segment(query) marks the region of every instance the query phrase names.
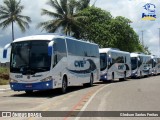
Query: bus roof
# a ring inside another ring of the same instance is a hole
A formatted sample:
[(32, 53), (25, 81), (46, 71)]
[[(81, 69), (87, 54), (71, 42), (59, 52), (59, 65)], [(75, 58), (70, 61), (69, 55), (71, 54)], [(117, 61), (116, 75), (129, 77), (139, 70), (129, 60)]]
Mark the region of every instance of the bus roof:
[(13, 42), (19, 42), (24, 41), (37, 40), (51, 40), (49, 41), (53, 40), (54, 37), (55, 39), (55, 35), (35, 35), (31, 36), (28, 36), (19, 38), (14, 40)]
[(23, 37), (19, 38), (14, 40), (13, 43), (16, 42), (26, 41), (37, 40), (46, 40), (51, 41), (55, 38), (61, 38), (65, 39), (66, 38), (70, 38), (70, 39), (78, 41), (87, 43), (96, 45), (98, 44), (88, 42), (88, 41), (79, 40), (75, 38), (68, 36), (57, 34), (38, 34), (40, 35), (35, 35)]
[(125, 51), (121, 51), (117, 49), (107, 48), (100, 48), (99, 51), (101, 53), (106, 53), (110, 51), (120, 53), (130, 54), (130, 53)]
[(131, 53), (130, 56), (133, 57), (144, 56), (151, 57), (151, 55), (142, 54), (136, 53)]

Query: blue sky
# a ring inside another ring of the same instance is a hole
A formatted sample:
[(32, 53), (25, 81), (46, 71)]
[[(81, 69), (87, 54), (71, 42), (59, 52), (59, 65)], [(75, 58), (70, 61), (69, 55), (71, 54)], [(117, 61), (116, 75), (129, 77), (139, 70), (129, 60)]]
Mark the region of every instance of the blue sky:
[[(144, 45), (149, 47), (149, 51), (150, 50), (152, 54), (160, 56), (159, 43), (159, 36), (160, 20), (160, 0), (97, 0), (95, 6), (99, 7), (104, 10), (109, 11), (113, 16), (114, 17), (119, 16), (123, 16), (130, 19), (132, 22), (130, 24), (139, 36), (140, 40), (142, 39), (142, 32), (140, 31), (144, 31), (143, 34)], [(41, 11), (41, 7), (42, 8), (52, 9), (47, 5), (46, 4), (47, 0), (21, 0), (21, 4), (25, 6), (25, 8), (22, 14), (27, 15), (25, 16), (30, 16), (32, 20), (32, 22), (30, 25), (30, 29), (29, 29), (24, 33), (23, 34), (15, 24), (15, 38), (17, 38), (30, 35), (42, 33), (41, 30), (36, 28), (36, 25), (40, 22), (45, 21), (50, 18), (45, 17), (47, 16), (42, 16), (40, 15)], [(2, 57), (2, 53), (4, 45), (11, 42), (11, 27), (10, 25), (7, 29), (3, 30), (0, 27), (0, 62), (5, 62), (9, 60), (10, 59), (3, 59)], [(141, 19), (142, 13), (144, 10), (143, 6), (148, 3), (152, 3), (156, 6), (155, 11), (156, 17), (157, 17), (155, 21), (145, 21)], [(3, 0), (0, 0), (0, 4), (3, 4)], [(95, 0), (91, 0), (92, 5)]]

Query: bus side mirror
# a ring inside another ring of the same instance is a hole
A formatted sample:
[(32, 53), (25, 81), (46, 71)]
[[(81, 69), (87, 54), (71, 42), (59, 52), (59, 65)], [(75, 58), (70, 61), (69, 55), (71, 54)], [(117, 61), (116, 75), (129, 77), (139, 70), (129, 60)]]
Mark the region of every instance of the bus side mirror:
[(112, 58), (109, 57), (108, 60), (108, 64), (109, 66), (112, 62)]
[(109, 63), (112, 63), (112, 58), (109, 57), (108, 60)]
[(138, 62), (138, 66), (140, 66), (142, 64), (139, 60)]
[(4, 48), (3, 53), (3, 58), (7, 58), (7, 52), (8, 48), (12, 45), (11, 44), (7, 44)]
[(50, 57), (53, 53), (53, 47), (54, 41), (50, 41), (52, 42), (49, 42), (48, 47), (48, 54)]

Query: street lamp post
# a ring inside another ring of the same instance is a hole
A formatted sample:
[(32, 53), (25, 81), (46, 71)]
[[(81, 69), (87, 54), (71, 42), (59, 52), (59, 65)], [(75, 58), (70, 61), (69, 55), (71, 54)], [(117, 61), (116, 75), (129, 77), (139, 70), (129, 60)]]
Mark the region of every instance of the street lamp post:
[(142, 29), (141, 33), (142, 31), (142, 45), (144, 46), (143, 36), (143, 32), (144, 32)]
[(160, 28), (158, 28), (159, 30), (159, 51), (158, 55), (160, 56)]

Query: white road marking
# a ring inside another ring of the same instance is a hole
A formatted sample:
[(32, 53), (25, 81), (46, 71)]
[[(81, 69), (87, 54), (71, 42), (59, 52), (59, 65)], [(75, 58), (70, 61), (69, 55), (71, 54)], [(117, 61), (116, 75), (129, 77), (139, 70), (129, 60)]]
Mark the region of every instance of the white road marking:
[[(108, 84), (104, 86), (95, 92), (86, 103), (82, 108), (80, 111), (84, 111), (92, 100), (96, 95), (96, 94), (106, 87), (107, 87), (111, 84)], [(82, 117), (80, 117), (82, 113), (83, 112), (80, 112), (75, 119), (76, 120), (78, 120)]]

